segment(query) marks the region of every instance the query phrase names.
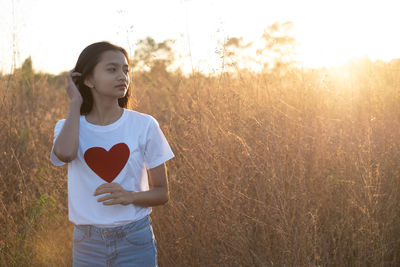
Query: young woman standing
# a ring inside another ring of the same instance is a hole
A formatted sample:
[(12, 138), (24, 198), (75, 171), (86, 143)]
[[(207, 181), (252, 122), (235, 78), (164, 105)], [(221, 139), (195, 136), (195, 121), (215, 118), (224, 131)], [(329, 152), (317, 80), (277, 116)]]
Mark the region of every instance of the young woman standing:
[(99, 42), (90, 45), (82, 51), (74, 69), (70, 71), (66, 79), (66, 87), (70, 100), (69, 112), (66, 118), (58, 121), (55, 126), (53, 145), (50, 155), (51, 162), (57, 167), (68, 163), (68, 206), (69, 220), (74, 223), (73, 242), (73, 266), (157, 266), (157, 250), (150, 215), (152, 206), (165, 204), (169, 198), (165, 161), (175, 157), (156, 119), (150, 115), (127, 109), (130, 98), (129, 56), (123, 48), (108, 42)]

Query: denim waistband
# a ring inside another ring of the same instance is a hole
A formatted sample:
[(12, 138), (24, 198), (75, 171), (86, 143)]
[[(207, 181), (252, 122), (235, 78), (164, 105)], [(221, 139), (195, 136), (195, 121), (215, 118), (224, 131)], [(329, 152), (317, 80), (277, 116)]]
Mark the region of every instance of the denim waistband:
[(93, 225), (75, 225), (75, 227), (84, 232), (89, 236), (94, 235), (104, 236), (107, 235), (117, 235), (123, 233), (139, 230), (143, 228), (152, 223), (151, 219), (149, 215), (147, 215), (141, 219), (121, 226), (111, 227), (97, 227)]

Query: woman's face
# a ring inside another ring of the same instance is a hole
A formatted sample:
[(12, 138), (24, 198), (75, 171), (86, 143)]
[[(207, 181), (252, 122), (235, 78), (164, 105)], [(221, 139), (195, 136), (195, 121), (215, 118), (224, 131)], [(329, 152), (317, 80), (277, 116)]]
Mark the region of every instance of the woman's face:
[[(110, 50), (103, 52), (100, 62), (95, 66), (93, 71), (93, 75), (87, 79), (86, 79), (85, 83), (88, 87), (92, 88), (92, 93), (103, 96), (115, 98), (121, 98), (125, 96), (130, 81), (129, 76), (129, 68), (127, 60), (125, 56), (122, 52)], [(122, 84), (126, 87), (117, 87)]]

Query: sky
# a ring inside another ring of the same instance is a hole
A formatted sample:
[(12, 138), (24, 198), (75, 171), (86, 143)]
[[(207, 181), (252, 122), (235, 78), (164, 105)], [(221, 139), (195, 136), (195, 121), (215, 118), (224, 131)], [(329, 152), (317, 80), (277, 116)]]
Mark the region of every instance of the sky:
[[(181, 56), (177, 62), (184, 72), (190, 72), (192, 68), (204, 72), (214, 72), (220, 69), (221, 59), (217, 53), (218, 42), (231, 37), (243, 37), (245, 43), (254, 42), (254, 46), (247, 51), (248, 55), (255, 56), (255, 49), (262, 46), (261, 36), (265, 28), (275, 22), (291, 21), (294, 25), (291, 35), (300, 43), (297, 48), (298, 60), (308, 67), (334, 66), (342, 64), (353, 57), (367, 56), (372, 60), (389, 60), (400, 57), (400, 36), (397, 29), (400, 24), (400, 17), (398, 13), (400, 1), (388, 0), (373, 1), (369, 0), (282, 0), (278, 1), (262, 0), (118, 0), (109, 1), (96, 0), (0, 0), (0, 72), (7, 73), (11, 71), (14, 57), (18, 68), (27, 57), (31, 56), (34, 68), (38, 71), (56, 74), (73, 68), (82, 50), (91, 43), (102, 41), (109, 41), (124, 47), (132, 56), (138, 40), (152, 37), (157, 43), (169, 39), (176, 39), (174, 49)], [(18, 52), (13, 57), (13, 50)]]

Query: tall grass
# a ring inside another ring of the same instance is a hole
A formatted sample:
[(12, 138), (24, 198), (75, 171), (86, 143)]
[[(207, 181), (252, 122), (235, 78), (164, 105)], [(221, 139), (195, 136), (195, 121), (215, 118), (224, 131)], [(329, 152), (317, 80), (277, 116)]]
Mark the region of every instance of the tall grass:
[[(160, 266), (398, 266), (400, 262), (400, 164), (400, 82), (399, 69), (390, 65), (359, 61), (336, 70), (309, 70), (291, 69), (283, 74), (276, 72), (261, 74), (241, 71), (233, 75), (226, 72), (219, 77), (204, 76), (198, 73), (187, 78), (178, 74), (136, 73), (133, 80), (137, 102), (136, 110), (150, 114), (157, 118), (176, 156), (167, 163), (171, 198), (167, 204), (153, 209), (152, 217), (158, 247)], [(1, 219), (0, 264), (6, 266), (70, 266), (72, 259), (72, 226), (67, 217), (67, 167), (53, 167), (49, 160), (55, 122), (67, 114), (68, 103), (62, 77), (17, 73), (12, 76), (3, 76), (1, 82), (1, 134), (0, 181), (3, 188), (0, 199)]]

